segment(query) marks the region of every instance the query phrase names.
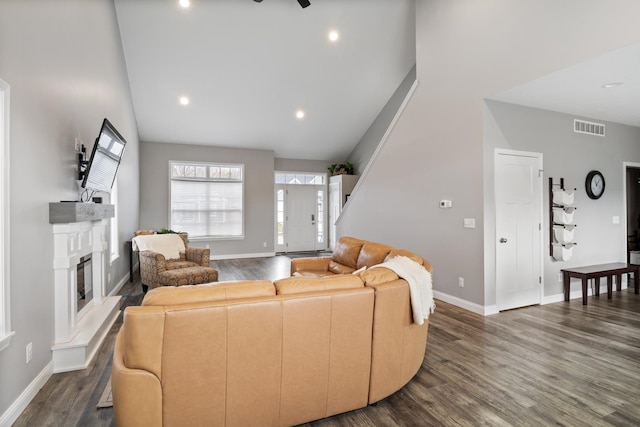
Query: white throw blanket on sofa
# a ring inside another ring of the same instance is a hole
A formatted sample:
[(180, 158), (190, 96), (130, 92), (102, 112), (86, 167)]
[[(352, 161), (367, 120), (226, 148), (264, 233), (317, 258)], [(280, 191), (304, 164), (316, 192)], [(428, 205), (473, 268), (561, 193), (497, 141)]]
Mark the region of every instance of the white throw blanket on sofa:
[(433, 299), (432, 280), (431, 274), (421, 265), (407, 257), (401, 256), (397, 256), (381, 264), (369, 268), (383, 267), (387, 268), (395, 272), (399, 277), (404, 279), (408, 282), (410, 291), (410, 297), (414, 323), (421, 325), (424, 323), (424, 319), (428, 319), (429, 315), (435, 311), (435, 303)]
[(180, 252), (185, 252), (185, 247), (183, 239), (177, 234), (156, 234), (154, 235), (140, 235), (133, 238), (132, 245), (133, 250), (146, 251), (152, 251), (162, 254), (167, 259), (180, 259)]

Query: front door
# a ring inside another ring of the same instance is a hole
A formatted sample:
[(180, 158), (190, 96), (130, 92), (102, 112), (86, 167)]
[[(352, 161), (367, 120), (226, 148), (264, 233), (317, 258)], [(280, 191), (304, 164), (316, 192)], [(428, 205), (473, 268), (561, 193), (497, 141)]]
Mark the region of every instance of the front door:
[(316, 240), (316, 225), (317, 215), (315, 191), (315, 187), (306, 185), (287, 185), (286, 208), (286, 238), (287, 252), (304, 251), (311, 251), (316, 249), (315, 238)]
[(496, 200), (496, 299), (498, 310), (504, 310), (536, 304), (540, 304), (542, 295), (541, 270), (542, 210), (542, 154), (510, 151), (497, 151), (495, 172)]

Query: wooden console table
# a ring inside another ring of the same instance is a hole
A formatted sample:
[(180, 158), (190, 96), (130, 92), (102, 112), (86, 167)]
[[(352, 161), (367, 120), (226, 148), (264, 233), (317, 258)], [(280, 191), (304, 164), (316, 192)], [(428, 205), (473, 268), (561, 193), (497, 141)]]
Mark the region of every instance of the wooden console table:
[(130, 275), (129, 282), (133, 282), (134, 280), (134, 256), (135, 258), (134, 252), (132, 246), (132, 241), (130, 240), (125, 242), (125, 246), (127, 247), (129, 255), (129, 267)]
[(616, 287), (617, 291), (621, 291), (621, 282), (622, 274), (627, 273), (634, 273), (634, 288), (635, 294), (639, 294), (639, 282), (640, 265), (624, 263), (610, 263), (608, 264), (593, 265), (566, 269), (562, 269), (564, 290), (564, 300), (569, 302), (570, 288), (570, 279), (574, 277), (582, 280), (582, 287), (583, 305), (587, 305), (587, 287), (589, 279), (595, 279), (595, 287), (594, 291), (596, 296), (599, 296), (600, 282), (600, 277), (607, 277), (607, 293), (608, 299), (612, 299), (612, 280), (614, 275), (616, 278)]

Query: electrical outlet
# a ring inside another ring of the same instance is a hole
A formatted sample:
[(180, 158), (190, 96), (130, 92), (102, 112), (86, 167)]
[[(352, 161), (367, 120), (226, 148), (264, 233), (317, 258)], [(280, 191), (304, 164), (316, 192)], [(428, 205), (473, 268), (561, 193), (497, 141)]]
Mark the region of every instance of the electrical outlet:
[(81, 147), (82, 143), (80, 139), (76, 137), (74, 143), (74, 148), (76, 152), (80, 152), (81, 151)]
[(459, 277), (458, 280), (458, 286), (462, 288), (464, 287), (464, 279), (463, 277)]
[(263, 242), (263, 247), (267, 247), (267, 242), (265, 242), (267, 241)]
[(29, 363), (32, 359), (33, 354), (32, 350), (33, 350), (32, 342), (29, 342), (26, 347), (26, 363)]
[(558, 273), (558, 282), (563, 282), (563, 275), (562, 273)]
[(208, 249), (210, 249), (210, 244), (205, 244), (205, 248)]

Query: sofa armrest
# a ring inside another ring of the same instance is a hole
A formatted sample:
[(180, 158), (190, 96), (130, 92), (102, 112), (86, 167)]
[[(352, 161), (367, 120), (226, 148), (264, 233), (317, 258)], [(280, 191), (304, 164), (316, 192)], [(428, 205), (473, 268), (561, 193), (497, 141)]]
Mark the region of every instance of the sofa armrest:
[(165, 257), (161, 254), (156, 252), (150, 251), (140, 251), (139, 254), (141, 269), (143, 265), (152, 268), (156, 271), (160, 272), (166, 270), (166, 261)]
[(151, 373), (144, 370), (127, 368), (124, 359), (124, 331), (121, 329), (116, 338), (111, 375), (112, 391), (113, 395), (115, 424), (120, 427), (151, 425), (162, 426), (162, 389), (159, 379)]
[(186, 247), (186, 251), (185, 255), (187, 261), (195, 262), (202, 266), (206, 267), (210, 266), (210, 248)]
[(372, 355), (369, 400), (370, 405), (392, 394), (409, 382), (421, 367), (425, 354), (428, 330), (428, 319), (420, 326), (413, 322), (408, 283), (403, 279), (399, 279), (377, 285), (366, 285), (375, 289), (375, 301), (373, 325)]
[(331, 258), (327, 257), (307, 257), (303, 258), (296, 258), (292, 259), (291, 264), (291, 275), (297, 272), (312, 271), (327, 272)]
[(151, 288), (158, 286), (158, 274), (168, 269), (167, 268), (165, 257), (161, 254), (151, 251), (139, 251), (140, 269), (141, 283), (146, 286), (153, 287)]
[(433, 274), (433, 268), (430, 262), (427, 260), (423, 258), (423, 265), (427, 271), (429, 271), (430, 274)]

